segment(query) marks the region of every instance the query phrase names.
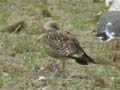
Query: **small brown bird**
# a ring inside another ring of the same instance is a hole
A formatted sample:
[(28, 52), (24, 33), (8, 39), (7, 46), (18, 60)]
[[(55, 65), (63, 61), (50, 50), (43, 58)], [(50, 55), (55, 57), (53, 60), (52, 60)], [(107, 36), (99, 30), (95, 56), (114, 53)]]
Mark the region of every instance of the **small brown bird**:
[(84, 51), (79, 44), (80, 43), (76, 40), (77, 39), (73, 37), (73, 35), (68, 32), (64, 32), (60, 30), (59, 25), (56, 21), (50, 20), (52, 21), (48, 21), (43, 27), (43, 29), (41, 33), (41, 42), (43, 47), (48, 55), (54, 58), (59, 59), (63, 61), (62, 70), (64, 76), (65, 59), (70, 59), (68, 58), (75, 59), (76, 62), (83, 65), (88, 65), (90, 63), (95, 63)]

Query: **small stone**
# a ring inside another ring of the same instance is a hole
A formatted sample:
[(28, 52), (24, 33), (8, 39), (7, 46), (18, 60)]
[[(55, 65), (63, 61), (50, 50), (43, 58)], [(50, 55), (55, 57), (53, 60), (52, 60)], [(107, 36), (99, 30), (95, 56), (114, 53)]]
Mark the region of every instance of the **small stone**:
[(113, 77), (109, 78), (113, 81), (115, 78), (116, 77)]
[(39, 69), (43, 70), (46, 68), (42, 67)]
[(48, 90), (46, 89), (48, 88), (44, 87), (40, 90)]
[(41, 80), (45, 80), (46, 79), (45, 76), (40, 76), (39, 78), (40, 82)]

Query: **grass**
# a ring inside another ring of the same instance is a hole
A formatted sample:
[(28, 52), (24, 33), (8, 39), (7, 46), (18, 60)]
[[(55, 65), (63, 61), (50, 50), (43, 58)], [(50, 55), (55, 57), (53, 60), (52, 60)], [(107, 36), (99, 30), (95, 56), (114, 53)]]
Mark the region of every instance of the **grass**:
[[(106, 44), (101, 44), (92, 32), (96, 27), (96, 22), (100, 19), (96, 14), (104, 9), (103, 3), (93, 3), (92, 0), (51, 0), (53, 1), (47, 0), (0, 0), (0, 26), (2, 26), (15, 21), (23, 19), (25, 24), (24, 30), (18, 34), (4, 33), (0, 33), (0, 90), (57, 90), (112, 90), (120, 90), (120, 65), (119, 58), (114, 62), (113, 61), (117, 51), (119, 57), (119, 52), (119, 51), (112, 50), (115, 48), (115, 41), (112, 41)], [(48, 18), (52, 18), (58, 21), (63, 29), (63, 30), (67, 30), (71, 32), (79, 40), (81, 45), (88, 54), (90, 56), (98, 63), (98, 65), (84, 66), (76, 64), (73, 60), (67, 60), (66, 63), (67, 64), (66, 73), (68, 77), (62, 81), (60, 77), (60, 70), (58, 67), (58, 71), (54, 77), (50, 77), (52, 73), (51, 74), (49, 66), (52, 62), (51, 57), (47, 56), (41, 45), (40, 40), (40, 36), (39, 35), (42, 29), (43, 24)], [(41, 81), (37, 79), (41, 76), (45, 76), (46, 79)]]

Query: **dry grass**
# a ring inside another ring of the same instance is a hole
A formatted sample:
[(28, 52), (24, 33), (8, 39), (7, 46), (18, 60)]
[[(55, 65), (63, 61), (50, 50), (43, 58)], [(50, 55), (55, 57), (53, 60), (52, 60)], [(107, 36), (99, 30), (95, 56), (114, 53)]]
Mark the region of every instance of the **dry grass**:
[[(114, 62), (113, 61), (116, 51), (112, 50), (115, 48), (115, 41), (105, 44), (101, 44), (94, 35), (95, 34), (91, 31), (95, 28), (98, 17), (95, 15), (101, 10), (103, 10), (104, 6), (102, 3), (92, 3), (92, 0), (0, 0), (0, 26), (10, 23), (14, 22), (14, 21), (23, 19), (25, 23), (24, 29), (21, 33), (17, 34), (4, 33), (0, 33), (0, 90), (120, 90), (120, 68), (119, 59)], [(42, 48), (40, 43), (39, 36), (43, 23), (50, 17), (60, 22), (62, 28), (69, 31), (75, 35), (79, 39), (80, 43), (87, 53), (99, 64), (97, 65), (85, 66), (79, 65), (72, 60), (67, 60), (66, 67), (66, 72), (67, 78), (61, 81), (60, 74), (60, 68), (54, 77), (50, 77), (52, 73), (50, 72), (49, 67), (52, 61), (50, 57), (48, 57)], [(45, 76), (46, 80), (39, 80), (39, 76)]]

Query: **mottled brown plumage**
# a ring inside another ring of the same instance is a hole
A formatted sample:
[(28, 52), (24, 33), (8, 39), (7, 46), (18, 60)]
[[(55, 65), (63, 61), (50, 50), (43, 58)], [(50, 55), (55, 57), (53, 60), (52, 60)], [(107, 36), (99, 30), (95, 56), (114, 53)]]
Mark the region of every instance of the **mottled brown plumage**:
[(41, 39), (42, 45), (48, 55), (54, 58), (56, 58), (64, 61), (66, 58), (70, 58), (75, 59), (77, 63), (85, 65), (89, 64), (91, 61), (91, 63), (95, 63), (90, 57), (86, 55), (86, 54), (80, 46), (78, 40), (77, 42), (76, 38), (72, 37), (74, 36), (68, 32), (64, 32), (59, 29), (59, 26), (57, 22), (53, 21), (49, 21), (44, 25), (43, 30), (41, 34)]

